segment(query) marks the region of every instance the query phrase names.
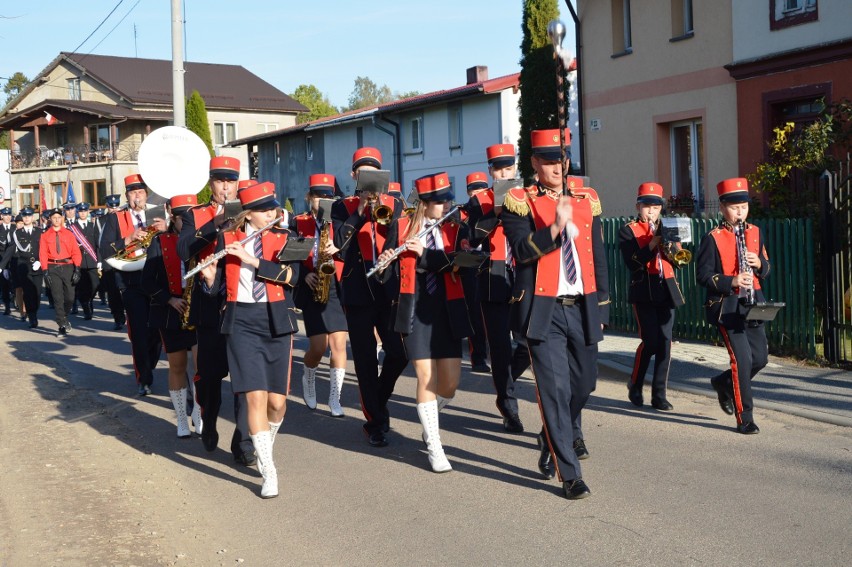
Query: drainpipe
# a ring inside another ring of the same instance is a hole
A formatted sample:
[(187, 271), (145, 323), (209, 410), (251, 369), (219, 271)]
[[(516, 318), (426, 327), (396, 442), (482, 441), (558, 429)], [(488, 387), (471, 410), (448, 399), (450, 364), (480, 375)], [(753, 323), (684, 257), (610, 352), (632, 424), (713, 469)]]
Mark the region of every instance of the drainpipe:
[(586, 175), (586, 165), (587, 161), (585, 137), (585, 127), (583, 106), (582, 73), (583, 75), (582, 46), (580, 28), (580, 21), (573, 5), (572, 0), (564, 0), (570, 12), (575, 25), (575, 41), (577, 72), (576, 77), (578, 100), (577, 104), (578, 112), (578, 123), (580, 146), (580, 152), (582, 160), (579, 173), (582, 177)]
[[(373, 125), (378, 129), (390, 135), (394, 140), (395, 167), (399, 182), (404, 189), (403, 179), (402, 176), (403, 172), (402, 167), (402, 153), (400, 145), (400, 124), (383, 116), (378, 118), (374, 115), (372, 118)], [(379, 119), (392, 125), (395, 128), (393, 132), (382, 126), (378, 122)]]

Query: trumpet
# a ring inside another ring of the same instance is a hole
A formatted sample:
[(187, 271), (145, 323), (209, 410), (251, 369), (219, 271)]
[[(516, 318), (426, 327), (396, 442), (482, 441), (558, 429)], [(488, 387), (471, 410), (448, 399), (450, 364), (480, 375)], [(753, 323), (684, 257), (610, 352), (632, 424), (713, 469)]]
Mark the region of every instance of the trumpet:
[(658, 219), (656, 223), (654, 233), (659, 235), (662, 239), (660, 246), (661, 254), (676, 268), (682, 268), (689, 264), (692, 260), (692, 253), (688, 250), (679, 247), (677, 242), (668, 239), (663, 231), (662, 220)]
[[(379, 262), (367, 272), (366, 277), (369, 278), (374, 275), (382, 272), (407, 249), (405, 243), (392, 250), (392, 253), (385, 261)], [(456, 205), (448, 212), (434, 223), (427, 228), (425, 228), (414, 237), (420, 239), (436, 226), (439, 226), (454, 215), (463, 205)]]
[(372, 208), (372, 213), (373, 217), (378, 224), (385, 225), (389, 225), (392, 220), (393, 214), (393, 209), (389, 206), (380, 204)]

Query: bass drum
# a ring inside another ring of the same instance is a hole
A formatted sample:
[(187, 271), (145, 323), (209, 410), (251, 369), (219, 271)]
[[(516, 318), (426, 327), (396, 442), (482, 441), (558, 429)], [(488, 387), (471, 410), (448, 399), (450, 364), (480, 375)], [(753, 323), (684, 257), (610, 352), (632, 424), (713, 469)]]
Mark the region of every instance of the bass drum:
[(138, 164), (140, 174), (151, 191), (167, 200), (180, 194), (197, 193), (203, 189), (209, 178), (209, 169), (210, 153), (204, 142), (193, 132), (185, 128), (174, 126), (166, 126), (153, 131), (145, 139), (139, 149)]

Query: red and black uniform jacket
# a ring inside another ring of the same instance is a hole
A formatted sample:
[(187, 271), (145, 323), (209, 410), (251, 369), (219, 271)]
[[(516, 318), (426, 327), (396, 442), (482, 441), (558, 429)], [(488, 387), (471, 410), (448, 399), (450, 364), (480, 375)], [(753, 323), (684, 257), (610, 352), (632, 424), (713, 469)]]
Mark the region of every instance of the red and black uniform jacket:
[[(557, 201), (542, 190), (536, 193), (520, 188), (508, 191), (501, 218), (515, 258), (515, 283), (511, 300), (510, 329), (532, 340), (545, 340), (549, 331), (559, 283), (559, 272), (562, 268), (562, 237), (558, 234), (555, 240), (550, 235), (550, 225), (554, 222)], [(603, 340), (601, 324), (608, 325), (609, 311), (608, 270), (600, 220), (601, 206), (596, 192), (590, 188), (573, 189), (573, 222), (580, 233), (573, 241), (580, 262), (583, 291), (579, 306), (583, 315), (585, 342), (590, 345)]]
[[(316, 271), (316, 257), (312, 253), (302, 264), (298, 285), (295, 291), (295, 305), (301, 309), (308, 301), (313, 301), (313, 291), (304, 281), (308, 274)], [(320, 234), (317, 228), (316, 218), (310, 212), (306, 212), (291, 218), (290, 223), (290, 229), (303, 237), (320, 239)], [(342, 277), (344, 264), (337, 254), (333, 257), (335, 268), (335, 277), (333, 283), (336, 287), (338, 299), (341, 295), (340, 281)], [(330, 225), (330, 237), (334, 243), (333, 237), (334, 228)], [(319, 253), (318, 243), (317, 241), (317, 253)]]
[[(265, 282), (270, 332), (273, 337), (295, 332), (297, 328), (297, 320), (291, 291), (299, 277), (301, 262), (280, 263), (276, 257), (286, 244), (290, 231), (274, 227), (262, 235), (262, 257), (254, 279)], [(237, 300), (241, 260), (235, 256), (229, 254), (220, 260), (217, 266), (217, 272), (213, 285), (205, 291), (210, 296), (218, 296), (223, 277), (225, 282), (225, 295), (220, 317), (220, 333), (229, 335), (232, 331)], [(247, 236), (242, 230), (228, 230), (219, 235), (215, 251), (223, 250), (228, 244), (242, 240)]]
[[(361, 197), (352, 196), (336, 201), (333, 206), (331, 214), (333, 226), (334, 245), (340, 250), (338, 254), (343, 260), (344, 264), (341, 279), (342, 305), (363, 306), (372, 304), (376, 301), (375, 290), (370, 286), (383, 285), (386, 298), (395, 297), (395, 283), (386, 278), (384, 285), (375, 280), (371, 282), (367, 280), (366, 274), (375, 262), (369, 216), (369, 209), (365, 209), (365, 215), (359, 215), (357, 210)], [(389, 225), (388, 225), (376, 224), (376, 247), (380, 255), (387, 245)], [(401, 201), (383, 193), (380, 197), (381, 203), (394, 209), (391, 221), (398, 219), (402, 212)]]
[[(217, 239), (220, 232), (214, 223), (217, 207), (215, 202), (190, 208), (182, 216), (182, 226), (177, 243), (177, 252), (181, 260), (192, 266), (215, 252)], [(202, 291), (199, 278), (193, 281), (194, 288), (189, 319), (190, 324), (204, 328), (217, 328), (219, 324), (219, 313), (222, 304), (221, 297), (217, 295), (210, 296)]]
[[(127, 210), (121, 210), (105, 215), (100, 244), (98, 251), (100, 256), (104, 261), (127, 248), (123, 240), (132, 234), (136, 228), (131, 212)], [(127, 271), (114, 270), (117, 284), (120, 290), (130, 287), (139, 287), (141, 280), (141, 270), (131, 272)]]
[[(706, 319), (710, 324), (728, 327), (737, 327), (741, 325), (747, 311), (739, 299), (739, 288), (734, 285), (734, 281), (739, 272), (738, 250), (736, 238), (732, 225), (725, 222), (708, 233), (702, 240), (697, 254), (696, 265), (696, 279), (707, 291), (705, 306)], [(755, 297), (756, 302), (764, 302), (765, 298), (761, 288), (761, 280), (768, 277), (771, 267), (760, 229), (756, 225), (747, 224), (745, 233), (746, 247), (749, 252), (758, 253), (762, 265), (754, 271), (756, 277), (754, 281)]]
[(150, 305), (148, 326), (151, 328), (177, 330), (181, 329), (181, 314), (167, 303), (172, 298), (181, 298), (183, 294), (182, 261), (177, 253), (177, 247), (178, 235), (172, 231), (155, 237), (148, 249), (146, 261), (142, 271), (141, 285), (144, 293), (150, 297)]
[[(684, 305), (685, 301), (675, 275), (675, 268), (662, 252), (661, 245), (653, 250), (649, 249), (649, 243), (654, 237), (650, 223), (634, 220), (623, 226), (619, 232), (619, 248), (623, 259), (630, 273), (628, 296), (628, 303), (651, 303), (668, 306), (674, 308)], [(662, 275), (659, 271), (662, 264)]]
[[(424, 248), (423, 253), (419, 258), (411, 251), (403, 252), (387, 271), (395, 272), (394, 280), (399, 282), (399, 299), (395, 306), (394, 331), (407, 335), (412, 332), (417, 297), (426, 291), (417, 288), (417, 269), (423, 270), (443, 276), (446, 307), (454, 337), (459, 339), (471, 336), (472, 332), (460, 273), (455, 270), (453, 261), (449, 254), (459, 249), (462, 241), (467, 239), (467, 226), (446, 220), (440, 227), (444, 250)], [(396, 247), (404, 244), (412, 218), (407, 216), (399, 219), (392, 225), (389, 237)]]
[(489, 189), (479, 192), (472, 196), (466, 208), (469, 215), (467, 222), (470, 229), (472, 247), (482, 246), (484, 251), (489, 254), (489, 258), (478, 271), (479, 300), (498, 303), (505, 303), (511, 298), (511, 279), (508, 275), (513, 266), (507, 266), (506, 242), (507, 241), (502, 224), (495, 211), (493, 189)]

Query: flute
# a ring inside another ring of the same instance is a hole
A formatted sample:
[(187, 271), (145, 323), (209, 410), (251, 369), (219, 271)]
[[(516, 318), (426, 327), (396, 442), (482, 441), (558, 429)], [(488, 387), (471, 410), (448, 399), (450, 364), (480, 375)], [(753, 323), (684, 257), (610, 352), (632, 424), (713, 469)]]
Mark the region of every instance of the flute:
[[(366, 277), (369, 278), (374, 275), (383, 271), (398, 257), (406, 250), (406, 245), (404, 242), (403, 244), (394, 249), (391, 255), (384, 261), (378, 263), (366, 273)], [(435, 227), (439, 226), (453, 215), (457, 211), (461, 209), (463, 205), (456, 205), (447, 213), (427, 228), (425, 228), (414, 237), (420, 239)]]
[[(183, 281), (186, 281), (193, 276), (205, 268), (228, 254), (227, 249), (222, 249), (195, 266), (195, 267), (185, 273), (183, 277)], [(273, 227), (278, 223), (284, 220), (284, 215), (281, 215), (261, 229), (239, 241), (238, 244), (243, 245), (253, 240), (261, 235), (266, 231)]]

